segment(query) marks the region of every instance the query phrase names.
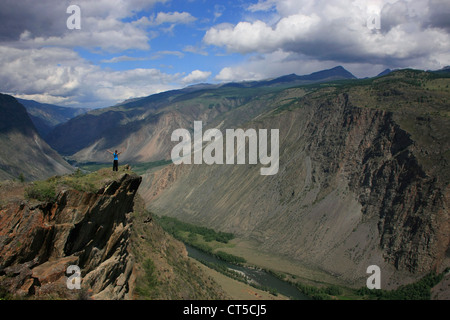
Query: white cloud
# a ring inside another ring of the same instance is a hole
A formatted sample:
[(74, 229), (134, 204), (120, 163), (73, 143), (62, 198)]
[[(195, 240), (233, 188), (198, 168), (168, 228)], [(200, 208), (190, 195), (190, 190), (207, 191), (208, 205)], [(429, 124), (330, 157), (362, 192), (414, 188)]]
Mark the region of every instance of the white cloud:
[(81, 8), (81, 30), (69, 30), (65, 24), (70, 15), (66, 13), (68, 3), (64, 1), (42, 0), (38, 1), (26, 0), (1, 0), (0, 5), (0, 41), (7, 41), (10, 45), (33, 48), (48, 46), (55, 46), (69, 48), (82, 47), (90, 49), (109, 51), (119, 51), (129, 49), (139, 49), (146, 50), (150, 48), (148, 43), (152, 36), (137, 25), (125, 22), (121, 19), (131, 16), (135, 12), (151, 8), (155, 3), (168, 1), (166, 0), (99, 0), (95, 1), (85, 0), (79, 0), (76, 4)]
[(259, 1), (258, 3), (250, 5), (248, 8), (248, 10), (252, 12), (261, 11), (269, 11), (273, 10), (276, 6), (277, 1), (275, 0), (262, 0), (264, 1)]
[(190, 45), (188, 45), (183, 48), (183, 51), (202, 55), (207, 56), (209, 55), (207, 51), (202, 47)]
[(114, 57), (110, 59), (104, 59), (99, 62), (104, 63), (116, 63), (128, 61), (143, 61), (148, 60), (151, 58), (141, 57), (132, 57), (124, 55), (120, 56)]
[[(194, 66), (188, 71), (171, 74), (153, 68), (116, 71), (95, 65), (75, 52), (75, 48), (81, 48), (95, 54), (116, 53), (114, 58), (99, 57), (100, 62), (110, 64), (127, 61), (147, 61), (169, 56), (183, 58), (187, 52), (208, 56), (208, 62), (215, 57), (208, 55), (207, 45), (224, 48), (230, 53), (242, 53), (246, 58), (242, 63), (225, 65), (214, 77), (218, 81), (258, 80), (290, 73), (305, 74), (342, 64), (357, 76), (371, 76), (386, 68), (409, 67), (427, 69), (437, 69), (450, 64), (449, 14), (450, 4), (447, 0), (267, 0), (253, 1), (242, 15), (242, 21), (234, 24), (224, 23), (208, 28), (201, 43), (181, 42), (182, 52), (177, 46), (161, 47), (152, 52), (141, 53), (151, 49), (153, 40), (165, 31), (173, 33), (176, 26), (198, 24), (192, 34), (196, 33), (214, 18), (224, 21), (224, 7), (211, 5), (207, 14), (212, 18), (196, 17), (185, 11), (161, 12), (135, 20), (142, 11), (149, 12), (156, 3), (169, 3), (171, 0), (78, 0), (76, 4), (81, 8), (82, 30), (68, 30), (66, 26), (68, 2), (49, 0), (1, 0), (0, 6), (0, 91), (51, 103), (76, 104), (87, 106), (107, 106), (131, 97), (142, 96), (176, 88), (182, 85), (207, 81), (213, 74), (209, 71), (193, 70), (200, 67)], [(367, 26), (367, 18), (374, 13), (381, 14), (381, 30), (370, 30)], [(143, 57), (132, 57), (136, 52)], [(232, 61), (233, 55), (223, 61)], [(217, 56), (224, 52), (217, 50)]]
[(171, 0), (79, 0), (76, 4), (81, 8), (81, 30), (69, 30), (66, 25), (66, 20), (71, 15), (66, 13), (67, 3), (63, 1), (42, 0), (38, 2), (30, 0), (1, 0), (0, 5), (0, 65), (2, 69), (0, 76), (0, 91), (24, 98), (28, 98), (43, 102), (91, 107), (105, 107), (130, 98), (147, 95), (177, 88), (181, 85), (197, 79), (204, 79), (206, 73), (195, 73), (183, 78), (184, 73), (169, 74), (153, 68), (140, 68), (122, 71), (117, 71), (101, 67), (81, 57), (74, 49), (81, 48), (98, 54), (109, 53), (119, 53), (116, 57), (100, 60), (100, 63), (111, 63), (150, 60), (169, 55), (184, 58), (184, 52), (173, 50), (161, 50), (143, 57), (133, 57), (127, 54), (133, 50), (150, 51), (150, 40), (157, 36), (156, 30), (148, 30), (149, 23), (155, 26), (170, 24), (170, 28), (178, 24), (189, 24), (197, 19), (187, 12), (158, 13), (151, 21), (147, 18), (136, 21), (128, 21), (136, 13), (149, 10), (155, 3), (164, 3)]
[(173, 12), (169, 13), (159, 12), (156, 17), (154, 21), (156, 25), (165, 24), (163, 23), (178, 24), (188, 24), (193, 22), (197, 20), (197, 19), (187, 12)]
[(210, 77), (212, 73), (208, 71), (194, 70), (187, 76), (182, 79), (182, 82), (186, 84), (190, 84), (197, 83), (204, 81), (205, 81)]
[(115, 71), (101, 68), (86, 61), (73, 51), (68, 49), (60, 48), (22, 49), (0, 46), (0, 64), (2, 68), (0, 75), (0, 82), (2, 86), (2, 92), (21, 97), (49, 103), (58, 103), (62, 105), (74, 104), (78, 106), (95, 107), (105, 107), (132, 97), (147, 95), (173, 89), (182, 77), (182, 73), (167, 74), (155, 69), (136, 69), (121, 71)]
[(181, 24), (189, 24), (194, 22), (198, 19), (187, 12), (160, 12), (155, 16), (150, 17), (144, 16), (137, 20), (132, 22), (132, 25), (143, 27), (160, 26), (158, 25), (169, 24), (174, 26)]
[[(450, 25), (441, 18), (440, 27), (433, 26), (429, 19), (433, 11), (431, 6), (438, 2), (443, 11), (450, 11), (450, 4), (439, 1), (424, 1), (400, 0), (338, 0), (334, 1), (292, 0), (267, 0), (258, 2), (247, 9), (252, 12), (276, 10), (280, 18), (273, 26), (264, 20), (243, 21), (233, 25), (222, 25), (209, 28), (203, 39), (206, 44), (226, 48), (228, 52), (245, 54), (256, 53), (270, 54), (280, 50), (289, 53), (302, 55), (306, 59), (325, 61), (335, 61), (335, 64), (352, 63), (404, 66), (409, 66), (420, 61), (426, 63), (417, 67), (432, 68), (450, 64), (450, 56), (442, 59), (444, 53), (450, 52), (450, 38), (446, 26)], [(367, 21), (370, 15), (378, 12), (381, 16), (381, 30), (371, 30), (368, 26)], [(230, 71), (226, 68), (218, 78), (226, 78)]]
[(182, 58), (184, 57), (184, 53), (183, 53), (179, 51), (172, 51), (168, 50), (164, 50), (162, 51), (158, 51), (157, 54), (160, 55), (171, 55), (179, 57), (177, 58)]

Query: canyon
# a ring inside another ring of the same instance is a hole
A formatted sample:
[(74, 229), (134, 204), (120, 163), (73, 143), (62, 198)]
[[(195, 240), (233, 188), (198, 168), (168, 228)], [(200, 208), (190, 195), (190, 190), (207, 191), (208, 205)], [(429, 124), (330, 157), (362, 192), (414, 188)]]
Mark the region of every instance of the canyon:
[[(355, 79), (349, 75), (336, 81), (330, 79), (304, 82), (303, 78), (292, 75), (269, 81), (234, 83), (219, 86), (201, 85), (131, 100), (108, 108), (89, 111), (55, 127), (46, 137), (47, 142), (37, 140), (58, 166), (37, 174), (30, 168), (26, 177), (34, 182), (2, 181), (0, 185), (0, 283), (13, 294), (43, 297), (54, 291), (73, 298), (77, 291), (67, 291), (64, 270), (69, 265), (78, 265), (82, 272), (83, 283), (92, 290), (84, 295), (94, 299), (133, 299), (141, 297), (161, 299), (223, 299), (225, 295), (214, 281), (205, 276), (188, 258), (184, 246), (164, 232), (153, 219), (153, 215), (174, 217), (185, 222), (233, 234), (256, 252), (319, 272), (347, 287), (360, 288), (366, 285), (368, 266), (377, 265), (381, 271), (381, 288), (390, 290), (415, 281), (432, 272), (441, 273), (450, 266), (449, 186), (450, 136), (448, 74), (406, 69), (367, 79)], [(251, 139), (235, 149), (233, 165), (218, 150), (217, 141), (209, 136), (192, 148), (210, 156), (214, 161), (201, 161), (172, 163), (172, 152), (179, 141), (171, 136), (181, 127), (185, 136), (195, 134), (197, 120), (209, 134), (241, 129), (245, 132), (278, 132), (277, 172), (270, 175), (261, 175), (261, 163), (239, 158), (238, 149), (252, 151)], [(86, 175), (70, 166), (67, 161), (80, 168), (87, 164), (111, 166), (106, 149), (124, 149), (119, 162), (129, 164), (115, 175), (108, 168)], [(26, 190), (55, 182), (58, 189), (50, 199), (31, 199)], [(18, 163), (6, 163), (1, 169), (2, 180), (19, 176)], [(35, 137), (40, 138), (28, 117), (15, 126)], [(446, 297), (448, 274), (440, 287), (442, 297)], [(6, 95), (2, 95), (6, 105), (17, 103)], [(19, 152), (17, 157), (30, 156), (33, 152)], [(137, 174), (132, 169), (150, 167)], [(276, 272), (289, 272), (280, 265)], [(34, 163), (36, 168), (46, 168), (44, 164)], [(159, 286), (153, 286), (156, 274)], [(49, 179), (51, 171), (58, 176)]]

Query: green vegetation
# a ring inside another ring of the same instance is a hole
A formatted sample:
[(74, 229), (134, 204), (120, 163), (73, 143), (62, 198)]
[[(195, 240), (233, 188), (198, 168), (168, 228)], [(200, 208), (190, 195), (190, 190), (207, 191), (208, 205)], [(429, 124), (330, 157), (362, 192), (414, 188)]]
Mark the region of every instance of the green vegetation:
[(146, 259), (142, 265), (144, 272), (144, 276), (140, 280), (137, 285), (136, 289), (136, 293), (138, 294), (141, 299), (152, 299), (157, 297), (157, 289), (158, 281), (156, 273), (156, 269), (155, 265), (152, 260)]
[(352, 299), (353, 300), (431, 300), (431, 289), (441, 281), (446, 273), (450, 271), (448, 267), (443, 273), (439, 274), (432, 272), (416, 282), (406, 285), (401, 286), (394, 290), (385, 290), (369, 289), (365, 287), (356, 290), (354, 289), (344, 288), (334, 285), (320, 288), (315, 286), (308, 285), (301, 283), (293, 283), (301, 292), (315, 300), (327, 300), (335, 298), (342, 300)]
[(229, 268), (222, 264), (214, 263), (203, 260), (198, 260), (203, 264), (212, 269), (228, 277), (246, 284), (251, 286), (257, 289), (268, 292), (276, 297), (278, 295), (278, 291), (274, 288), (269, 287), (260, 285), (250, 280), (244, 274)]
[(3, 300), (11, 300), (13, 299), (13, 295), (9, 293), (7, 289), (2, 287), (0, 287), (0, 301)]
[(172, 160), (161, 160), (157, 161), (144, 163), (140, 163), (132, 164), (133, 171), (137, 173), (138, 174), (143, 174), (149, 170), (157, 167), (164, 166), (165, 166), (172, 163)]
[(40, 201), (51, 201), (55, 200), (56, 196), (57, 178), (50, 178), (44, 181), (37, 181), (26, 187), (25, 192), (27, 198), (32, 199), (36, 199)]
[(175, 218), (166, 216), (159, 217), (155, 215), (155, 217), (159, 223), (166, 231), (175, 236), (181, 237), (180, 232), (182, 231), (191, 233), (199, 235), (203, 237), (206, 242), (209, 242), (214, 240), (219, 242), (226, 243), (234, 238), (234, 235), (230, 233), (216, 232), (215, 230), (183, 222)]
[(291, 280), (286, 279), (287, 277), (285, 273), (275, 272), (271, 270), (265, 270), (270, 273), (276, 277), (293, 285), (302, 293), (310, 298), (314, 300), (329, 300), (336, 299), (340, 300), (341, 296), (344, 295), (344, 290), (340, 286), (334, 285), (321, 285), (321, 287), (317, 286), (309, 285), (299, 282), (295, 282)]
[(111, 169), (104, 169), (88, 174), (83, 173), (79, 168), (75, 173), (64, 176), (55, 176), (46, 180), (31, 182), (25, 189), (25, 196), (29, 199), (35, 199), (41, 201), (54, 201), (60, 189), (67, 188), (74, 189), (79, 191), (88, 192), (95, 192), (109, 182), (116, 179), (125, 172), (131, 173), (130, 172), (127, 166), (121, 166), (117, 172), (113, 172)]
[(224, 261), (226, 261), (235, 264), (242, 264), (246, 262), (246, 259), (221, 251), (216, 251), (214, 254), (216, 257)]
[(226, 244), (235, 237), (232, 233), (217, 232), (212, 229), (183, 222), (175, 218), (164, 216), (160, 217), (154, 214), (154, 218), (163, 229), (174, 237), (182, 242), (214, 256), (219, 259), (235, 264), (241, 264), (246, 263), (245, 259), (219, 250), (215, 251), (208, 243), (215, 241), (222, 244)]
[(344, 300), (431, 300), (431, 289), (441, 281), (446, 273), (450, 272), (450, 268), (447, 268), (443, 273), (439, 274), (432, 272), (415, 282), (410, 284), (401, 286), (394, 290), (385, 290), (369, 289), (365, 287), (358, 289), (353, 289), (334, 285), (330, 285), (323, 283), (315, 285), (309, 285), (296, 281), (286, 279), (286, 275), (284, 274), (267, 270), (266, 271), (271, 273), (275, 276), (297, 287), (299, 291), (314, 300), (329, 300), (333, 299)]
[(357, 293), (367, 299), (388, 300), (431, 300), (431, 289), (441, 281), (446, 273), (450, 270), (448, 267), (443, 273), (439, 274), (432, 272), (425, 276), (421, 279), (414, 283), (409, 284), (401, 286), (394, 290), (371, 290), (365, 287), (358, 290), (357, 289)]
[(240, 273), (234, 270), (229, 268), (223, 264), (215, 263), (200, 259), (199, 262), (200, 262), (206, 266), (221, 273), (226, 276), (233, 279), (244, 283), (249, 284), (247, 277), (242, 273)]
[(104, 163), (88, 162), (90, 163), (85, 163), (77, 164), (78, 167), (83, 171), (89, 172), (93, 172), (97, 171), (101, 169), (108, 168), (112, 168), (112, 163)]
[[(145, 173), (149, 170), (158, 167), (167, 165), (172, 163), (172, 160), (160, 160), (158, 161), (149, 162), (143, 163), (136, 163), (130, 164), (134, 172), (140, 175)], [(79, 168), (83, 171), (90, 172), (94, 172), (106, 168), (112, 168), (112, 163), (105, 163), (89, 162), (87, 163), (82, 163), (78, 164)]]

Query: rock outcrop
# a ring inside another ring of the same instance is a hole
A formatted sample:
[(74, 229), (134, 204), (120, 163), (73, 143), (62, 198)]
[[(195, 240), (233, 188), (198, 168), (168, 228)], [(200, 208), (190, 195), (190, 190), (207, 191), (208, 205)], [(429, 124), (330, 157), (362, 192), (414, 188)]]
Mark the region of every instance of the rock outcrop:
[[(129, 239), (131, 232), (130, 216), (133, 211), (135, 195), (141, 182), (141, 177), (129, 172), (123, 172), (114, 179), (109, 181), (96, 192), (79, 191), (72, 189), (62, 189), (57, 195), (56, 200), (48, 202), (39, 202), (31, 200), (15, 200), (2, 205), (0, 216), (0, 285), (14, 295), (34, 296), (38, 298), (80, 298), (107, 299), (130, 299), (133, 287), (133, 273), (134, 259), (129, 249)], [(67, 273), (67, 268), (72, 265), (77, 266), (81, 272), (81, 290), (70, 290), (67, 285), (67, 280), (76, 274)]]

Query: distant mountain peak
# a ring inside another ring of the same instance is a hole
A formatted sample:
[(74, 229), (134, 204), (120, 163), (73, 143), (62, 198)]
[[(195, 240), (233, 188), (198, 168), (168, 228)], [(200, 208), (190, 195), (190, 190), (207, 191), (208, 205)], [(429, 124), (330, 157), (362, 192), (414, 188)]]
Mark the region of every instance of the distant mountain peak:
[(342, 66), (336, 66), (336, 67), (315, 72), (308, 75), (302, 76), (303, 77), (311, 79), (318, 79), (322, 78), (325, 79), (329, 77), (339, 77), (347, 79), (356, 79), (356, 77)]
[(392, 72), (392, 70), (388, 68), (386, 69), (377, 75), (376, 77), (378, 77), (386, 75)]
[(275, 86), (286, 85), (293, 84), (291, 85), (307, 84), (312, 83), (348, 79), (358, 79), (356, 77), (342, 66), (337, 66), (332, 68), (319, 71), (306, 75), (298, 75), (293, 73), (275, 78), (257, 81), (232, 82), (224, 84), (223, 86), (230, 87), (252, 87)]

